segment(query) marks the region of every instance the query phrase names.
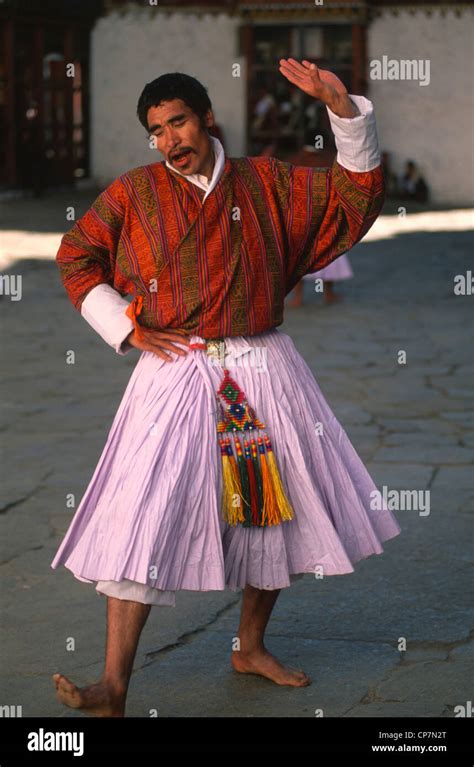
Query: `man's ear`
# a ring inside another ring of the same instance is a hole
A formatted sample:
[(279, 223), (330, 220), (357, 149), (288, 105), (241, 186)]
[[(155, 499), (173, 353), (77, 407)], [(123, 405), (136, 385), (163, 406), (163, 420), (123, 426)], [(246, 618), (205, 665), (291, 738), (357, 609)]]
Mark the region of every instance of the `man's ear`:
[(205, 116), (204, 123), (205, 127), (210, 128), (208, 127), (212, 127), (215, 123), (215, 120), (214, 115), (212, 110), (208, 110)]

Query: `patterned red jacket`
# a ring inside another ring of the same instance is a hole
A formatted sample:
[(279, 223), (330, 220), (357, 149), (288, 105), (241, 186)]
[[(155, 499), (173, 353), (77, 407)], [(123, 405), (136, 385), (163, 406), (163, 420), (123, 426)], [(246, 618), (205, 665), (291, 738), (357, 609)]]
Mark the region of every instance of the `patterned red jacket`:
[(138, 167), (120, 176), (100, 194), (90, 208), (63, 237), (56, 258), (62, 281), (73, 304), (79, 310), (86, 295), (97, 285), (106, 282), (122, 295), (133, 294), (131, 312), (135, 323), (151, 328), (182, 328), (205, 338), (257, 334), (283, 323), (284, 298), (305, 274), (321, 269), (355, 245), (373, 225), (384, 203), (385, 189), (381, 165), (367, 172), (349, 171), (335, 160), (331, 168), (298, 167), (271, 157), (226, 158), (222, 177), (202, 205), (203, 190), (167, 168), (164, 161)]

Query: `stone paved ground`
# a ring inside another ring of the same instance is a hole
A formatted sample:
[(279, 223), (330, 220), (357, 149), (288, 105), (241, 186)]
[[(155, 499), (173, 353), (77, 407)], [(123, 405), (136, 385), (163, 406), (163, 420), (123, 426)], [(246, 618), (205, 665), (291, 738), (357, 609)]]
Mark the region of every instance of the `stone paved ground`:
[[(403, 534), (385, 544), (385, 552), (356, 564), (354, 573), (321, 581), (308, 574), (280, 595), (267, 631), (268, 648), (290, 664), (304, 668), (314, 681), (307, 689), (282, 688), (262, 678), (236, 675), (229, 666), (231, 642), (238, 627), (240, 595), (233, 592), (178, 593), (176, 608), (153, 608), (140, 642), (126, 710), (128, 716), (148, 716), (152, 708), (161, 716), (273, 716), (312, 717), (318, 708), (328, 717), (453, 716), (472, 699), (472, 465), (474, 446), (472, 327), (473, 296), (454, 296), (453, 276), (467, 271), (472, 245), (472, 211), (435, 211), (418, 218), (413, 210), (405, 221), (393, 215), (394, 204), (350, 255), (356, 278), (343, 286), (344, 304), (327, 308), (307, 283), (305, 307), (288, 311), (281, 330), (291, 335), (379, 487), (430, 490), (430, 513), (424, 516), (413, 510), (397, 511)], [(64, 568), (54, 571), (49, 566), (72, 516), (63, 501), (67, 491), (82, 495), (96, 465), (121, 396), (139, 355), (134, 352), (125, 358), (115, 355), (72, 308), (62, 287), (54, 261), (37, 257), (56, 253), (59, 231), (64, 230), (64, 205), (71, 205), (70, 194), (1, 204), (5, 229), (2, 271), (23, 277), (23, 300), (2, 299), (2, 423), (1, 581), (2, 705), (21, 705), (23, 716), (82, 717), (56, 702), (50, 676), (57, 669), (84, 685), (96, 679), (103, 666), (105, 599)], [(72, 337), (79, 353), (74, 367), (63, 364)], [(93, 198), (91, 192), (73, 195), (80, 213)], [(398, 350), (406, 350), (407, 365), (397, 364)], [(75, 639), (75, 651), (65, 650), (68, 637)], [(407, 650), (399, 650), (404, 637)]]

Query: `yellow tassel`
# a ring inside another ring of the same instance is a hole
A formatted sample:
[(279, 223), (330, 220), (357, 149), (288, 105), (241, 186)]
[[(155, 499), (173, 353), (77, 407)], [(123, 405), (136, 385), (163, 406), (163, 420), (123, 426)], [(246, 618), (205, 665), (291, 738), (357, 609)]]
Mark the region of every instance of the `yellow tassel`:
[(262, 526), (266, 521), (269, 526), (275, 524), (279, 524), (280, 522), (273, 484), (266, 458), (264, 454), (260, 453), (260, 464), (262, 479), (264, 502), (263, 500)]
[(280, 477), (276, 461), (269, 438), (265, 437), (265, 443), (267, 447), (267, 458), (276, 500), (281, 517), (281, 519), (285, 521), (293, 519), (294, 515), (293, 510), (286, 496)]
[[(230, 525), (234, 526), (239, 522), (246, 521), (242, 511), (242, 494), (238, 474), (236, 470), (236, 461), (231, 458), (227, 453), (224, 443), (220, 441), (221, 443), (221, 451), (223, 478), (222, 509), (222, 515), (224, 520)], [(235, 506), (235, 498), (236, 494), (240, 497), (241, 503)]]

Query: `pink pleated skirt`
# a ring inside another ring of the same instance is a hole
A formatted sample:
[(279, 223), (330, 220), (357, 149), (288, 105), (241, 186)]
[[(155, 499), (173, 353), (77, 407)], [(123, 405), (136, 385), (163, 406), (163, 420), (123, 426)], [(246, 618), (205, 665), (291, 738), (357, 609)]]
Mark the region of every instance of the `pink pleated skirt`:
[(313, 281), (316, 279), (321, 279), (329, 281), (340, 281), (352, 278), (353, 276), (353, 271), (348, 257), (346, 254), (342, 254), (327, 266), (317, 272), (305, 274), (303, 280)]
[[(96, 593), (156, 605), (174, 606), (177, 591), (238, 591), (248, 584), (260, 589), (283, 589), (308, 572), (317, 577), (351, 573), (357, 561), (383, 552), (382, 542), (398, 535), (402, 531), (392, 512), (383, 504), (374, 504), (373, 499), (378, 490), (346, 434), (327, 403), (311, 371), (288, 335), (275, 328), (257, 335), (226, 338), (225, 366), (239, 385), (270, 438), (284, 488), (294, 513), (293, 519), (268, 527), (230, 526), (221, 515), (222, 481), (221, 453), (217, 435), (216, 393), (223, 376), (223, 360), (219, 364), (202, 349), (192, 349), (183, 357), (172, 352), (173, 362), (167, 362), (151, 352), (141, 352), (114, 418), (98, 464), (50, 567), (66, 566), (78, 580), (96, 584)], [(200, 336), (193, 335), (190, 342), (204, 342)]]

